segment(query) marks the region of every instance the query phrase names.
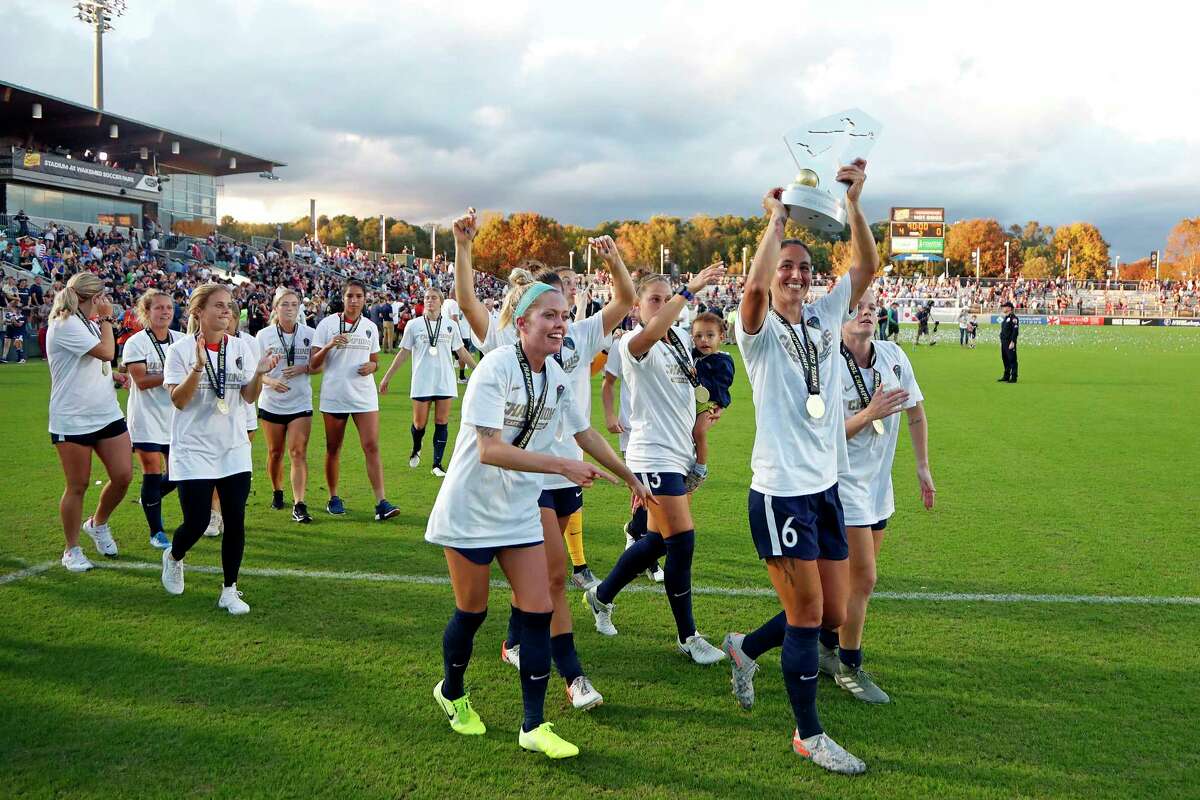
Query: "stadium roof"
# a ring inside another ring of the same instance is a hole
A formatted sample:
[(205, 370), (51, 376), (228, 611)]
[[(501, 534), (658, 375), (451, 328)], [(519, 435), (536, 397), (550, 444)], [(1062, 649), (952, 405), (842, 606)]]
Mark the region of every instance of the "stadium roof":
[[(0, 80), (0, 136), (30, 139), (41, 145), (66, 148), (80, 154), (86, 149), (108, 151), (111, 160), (136, 159), (139, 147), (146, 147), (155, 153), (159, 167), (215, 176), (264, 172), (287, 164), (240, 151), (225, 145), (211, 142), (122, 116), (6, 82)], [(33, 103), (41, 104), (41, 119), (33, 119)], [(117, 124), (119, 136), (116, 140), (109, 137), (109, 127)], [(179, 142), (179, 154), (172, 154), (171, 142)], [(230, 157), (236, 158), (236, 167), (230, 168)]]

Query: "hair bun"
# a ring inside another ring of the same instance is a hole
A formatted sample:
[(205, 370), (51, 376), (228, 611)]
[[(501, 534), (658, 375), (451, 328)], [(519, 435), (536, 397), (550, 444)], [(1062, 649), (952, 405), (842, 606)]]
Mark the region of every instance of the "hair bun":
[(509, 277), (509, 283), (512, 288), (521, 287), (529, 285), (535, 282), (533, 274), (529, 270), (517, 267), (512, 270)]

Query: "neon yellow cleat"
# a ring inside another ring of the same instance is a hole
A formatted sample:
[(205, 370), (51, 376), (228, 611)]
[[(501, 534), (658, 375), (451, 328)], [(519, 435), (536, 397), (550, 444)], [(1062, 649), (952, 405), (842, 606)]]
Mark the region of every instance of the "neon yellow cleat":
[(540, 752), (552, 759), (558, 759), (574, 757), (579, 754), (579, 748), (575, 745), (566, 741), (553, 732), (551, 723), (544, 723), (528, 733), (521, 729), (519, 736), (519, 745), (526, 750), (534, 752)]
[(486, 731), (485, 725), (472, 707), (469, 700), (469, 693), (453, 701), (446, 699), (442, 693), (443, 682), (439, 681), (433, 691), (434, 698), (447, 716), (452, 730), (463, 735), (483, 735)]

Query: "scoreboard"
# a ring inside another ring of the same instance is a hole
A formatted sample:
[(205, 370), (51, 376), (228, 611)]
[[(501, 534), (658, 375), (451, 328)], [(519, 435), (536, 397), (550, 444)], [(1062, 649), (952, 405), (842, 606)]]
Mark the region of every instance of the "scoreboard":
[(892, 207), (891, 212), (890, 228), (891, 248), (891, 255), (906, 254), (918, 254), (942, 256), (944, 252), (945, 232), (945, 219), (944, 208), (930, 207), (919, 208), (911, 207)]

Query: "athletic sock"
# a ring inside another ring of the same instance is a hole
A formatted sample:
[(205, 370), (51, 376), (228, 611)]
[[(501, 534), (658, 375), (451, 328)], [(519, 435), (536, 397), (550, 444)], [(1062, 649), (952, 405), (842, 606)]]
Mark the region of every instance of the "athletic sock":
[(564, 538), (572, 564), (578, 573), (581, 567), (586, 567), (586, 558), (584, 552), (583, 537), (582, 508), (570, 514), (564, 533)]
[(838, 649), (839, 645), (839, 635), (836, 629), (821, 628), (819, 636), (820, 643), (829, 649)]
[(460, 365), (459, 370), (459, 380), (466, 380), (465, 367)]
[(856, 670), (860, 668), (862, 663), (862, 652), (861, 648), (857, 649), (853, 649), (839, 648), (839, 657), (842, 663), (852, 670)]
[(781, 656), (781, 670), (796, 721), (800, 738), (806, 738), (823, 732), (817, 713), (816, 704), (818, 665), (817, 640), (819, 628), (787, 625)]
[(551, 652), (554, 665), (560, 675), (568, 685), (584, 673), (574, 645), (573, 633), (569, 632), (553, 636), (550, 640)]
[(781, 611), (754, 631), (745, 635), (742, 644), (742, 650), (750, 658), (756, 660), (764, 653), (774, 648), (781, 647), (784, 641), (787, 625), (785, 612)]
[(441, 465), (445, 450), (448, 438), (448, 424), (439, 424), (435, 423), (435, 429), (433, 439), (433, 460), (435, 465)]
[(140, 494), (142, 509), (150, 530), (151, 536), (163, 530), (163, 525), (161, 511), (161, 491), (162, 474), (146, 473), (143, 477)]
[(647, 512), (644, 506), (639, 506), (633, 513), (628, 528), (629, 535), (636, 541), (641, 539), (647, 533)]
[(522, 731), (529, 732), (544, 723), (544, 705), (551, 665), (550, 624), (552, 612), (537, 613), (522, 611), (520, 674), (524, 715)]
[(425, 432), (425, 428), (419, 428), (410, 425), (410, 430), (413, 444), (412, 451), (413, 456), (421, 452), (422, 447), (422, 443)]
[(505, 646), (509, 649), (520, 646), (521, 617), (522, 611), (515, 606), (510, 605), (510, 614), (505, 642)]
[(478, 613), (464, 611), (457, 608), (446, 627), (443, 636), (444, 679), (442, 689), (443, 696), (448, 700), (455, 700), (463, 696), (465, 692), (463, 680), (472, 652), (474, 635), (482, 624), (487, 614), (486, 610)]
[(656, 532), (648, 532), (629, 548), (625, 549), (609, 574), (596, 589), (596, 598), (602, 603), (610, 603), (621, 590), (652, 565), (667, 550), (663, 538)]
[(692, 609), (691, 580), (691, 569), (694, 551), (695, 537), (694, 531), (690, 530), (665, 539), (666, 558), (664, 568), (664, 586), (676, 624), (679, 643), (696, 633)]
[(170, 479), (169, 475), (162, 475), (160, 483), (160, 499), (164, 497), (176, 489), (177, 484)]

